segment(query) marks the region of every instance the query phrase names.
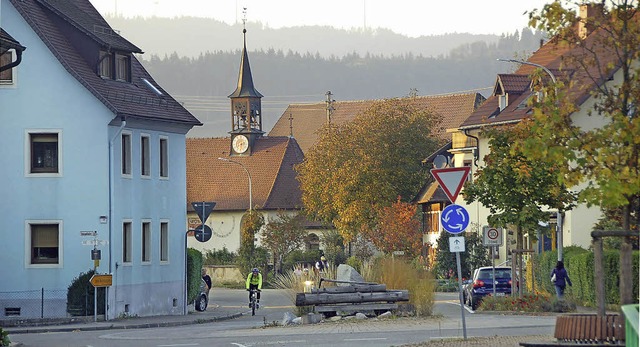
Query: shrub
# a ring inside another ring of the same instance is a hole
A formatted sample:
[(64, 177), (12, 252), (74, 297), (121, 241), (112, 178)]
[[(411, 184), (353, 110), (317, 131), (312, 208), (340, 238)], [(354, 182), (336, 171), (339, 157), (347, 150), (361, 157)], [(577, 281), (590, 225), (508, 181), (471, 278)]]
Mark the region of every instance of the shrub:
[(352, 257), (347, 258), (346, 263), (348, 265), (355, 269), (356, 271), (360, 272), (362, 268), (362, 260), (354, 256), (350, 256)]
[(292, 271), (286, 271), (281, 274), (276, 275), (273, 282), (274, 287), (280, 289), (284, 289), (286, 294), (290, 299), (292, 303), (295, 307), (294, 311), (297, 316), (303, 315), (313, 311), (313, 306), (295, 306), (296, 298), (297, 293), (303, 293), (305, 288), (305, 281), (311, 281), (316, 284), (318, 279), (312, 270), (307, 276), (303, 275), (299, 276)]
[(11, 344), (9, 337), (7, 332), (5, 331), (0, 327), (0, 346), (10, 346)]
[[(77, 316), (94, 315), (94, 292), (96, 289), (89, 281), (94, 274), (94, 270), (90, 270), (79, 274), (78, 277), (74, 278), (68, 288), (67, 295), (67, 312), (73, 316)], [(104, 314), (105, 304), (105, 289), (101, 290), (98, 290), (98, 295), (97, 314)]]
[(546, 294), (526, 294), (521, 298), (508, 296), (502, 297), (494, 297), (491, 295), (484, 297), (480, 303), (478, 310), (483, 311), (500, 311), (523, 312), (547, 312), (552, 311), (552, 305), (553, 303), (550, 296)]
[(188, 302), (192, 302), (196, 299), (199, 294), (202, 277), (201, 271), (203, 263), (203, 257), (201, 252), (193, 248), (189, 248), (187, 254), (187, 275), (186, 273), (187, 281), (187, 289)]
[(230, 252), (225, 246), (220, 250), (208, 250), (204, 255), (204, 264), (209, 265), (235, 265), (238, 257), (235, 252)]

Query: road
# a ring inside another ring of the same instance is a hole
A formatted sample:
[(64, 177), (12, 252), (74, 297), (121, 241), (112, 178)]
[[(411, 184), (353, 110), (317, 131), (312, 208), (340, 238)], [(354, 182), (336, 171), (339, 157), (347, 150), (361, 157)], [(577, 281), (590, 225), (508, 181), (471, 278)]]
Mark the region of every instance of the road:
[[(168, 328), (160, 328), (33, 334), (19, 334), (11, 336), (13, 342), (19, 342), (28, 347), (90, 346), (95, 347), (120, 346), (160, 347), (215, 346), (345, 346), (364, 345), (368, 347), (393, 346), (439, 339), (459, 338), (463, 336), (461, 313), (457, 293), (437, 293), (434, 318), (407, 318), (380, 320), (374, 319), (331, 322), (309, 325), (283, 327), (272, 324), (282, 319), (284, 312), (292, 310), (290, 299), (281, 291), (272, 290), (263, 292), (263, 305), (256, 315), (252, 317), (245, 306), (247, 292), (230, 290), (216, 296), (216, 302), (221, 308), (242, 310), (249, 314), (233, 320)], [(493, 336), (552, 335), (556, 317), (483, 314), (476, 314), (465, 310), (467, 337)]]

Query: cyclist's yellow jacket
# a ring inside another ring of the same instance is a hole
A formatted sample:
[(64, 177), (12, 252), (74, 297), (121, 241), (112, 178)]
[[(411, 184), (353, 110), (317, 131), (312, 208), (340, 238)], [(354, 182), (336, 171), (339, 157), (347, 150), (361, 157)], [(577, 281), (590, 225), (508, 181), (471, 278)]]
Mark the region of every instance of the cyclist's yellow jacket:
[(260, 273), (257, 274), (257, 276), (254, 276), (253, 273), (249, 273), (249, 274), (246, 281), (246, 289), (249, 289), (250, 284), (255, 285), (257, 285), (259, 290), (261, 290), (262, 286), (262, 274)]

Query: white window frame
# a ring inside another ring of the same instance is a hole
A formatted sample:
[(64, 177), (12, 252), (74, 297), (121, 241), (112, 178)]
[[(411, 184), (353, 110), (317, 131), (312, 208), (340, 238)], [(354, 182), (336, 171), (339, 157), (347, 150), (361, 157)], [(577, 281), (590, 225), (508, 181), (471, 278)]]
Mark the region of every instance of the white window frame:
[[(24, 169), (25, 177), (63, 177), (63, 142), (62, 129), (26, 129), (24, 135)], [(32, 149), (31, 136), (39, 134), (57, 134), (57, 156), (58, 172), (31, 172), (32, 156)]]
[[(122, 253), (121, 260), (123, 265), (132, 265), (133, 261), (133, 248), (132, 250), (133, 244), (133, 224), (131, 219), (127, 219), (122, 221), (122, 250), (121, 248)], [(129, 225), (129, 229), (125, 230), (125, 225)]]
[[(120, 138), (120, 168), (121, 168), (120, 172), (123, 177), (128, 178), (132, 178), (132, 133), (129, 131), (122, 131)], [(123, 146), (125, 138), (128, 138), (128, 149)]]
[(140, 173), (143, 178), (151, 178), (151, 157), (150, 159), (151, 153), (151, 135), (142, 133), (140, 136)]
[(169, 249), (170, 245), (169, 238), (169, 220), (162, 219), (160, 220), (159, 235), (160, 235), (159, 240), (159, 255), (161, 264), (169, 264)]
[[(25, 220), (24, 238), (25, 242), (25, 246), (24, 250), (25, 254), (24, 260), (25, 268), (62, 268), (64, 264), (64, 251), (63, 247), (64, 243), (64, 228), (62, 220)], [(40, 224), (58, 224), (58, 263), (42, 264), (32, 263), (32, 225), (37, 225)]]
[[(11, 74), (11, 80), (0, 80), (0, 88), (16, 88), (17, 86), (17, 78), (18, 72), (17, 65), (9, 70)], [(11, 49), (6, 52), (7, 53), (11, 55), (10, 59), (12, 63), (13, 62), (17, 59), (17, 54), (15, 50), (16, 49)]]
[(160, 135), (159, 140), (159, 175), (160, 179), (169, 179), (169, 140), (167, 136)]
[(141, 230), (140, 234), (141, 236), (141, 240), (140, 257), (142, 264), (150, 264), (152, 261), (152, 223), (150, 219), (143, 219), (141, 225)]

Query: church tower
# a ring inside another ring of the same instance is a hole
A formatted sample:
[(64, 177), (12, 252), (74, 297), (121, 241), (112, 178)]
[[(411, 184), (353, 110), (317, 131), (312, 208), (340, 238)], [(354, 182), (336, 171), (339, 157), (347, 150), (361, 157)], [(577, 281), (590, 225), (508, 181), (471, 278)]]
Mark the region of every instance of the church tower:
[[(228, 96), (231, 100), (231, 123), (232, 127), (230, 132), (231, 138), (231, 156), (250, 156), (256, 139), (260, 137), (265, 133), (262, 130), (262, 122), (261, 99), (264, 96), (258, 92), (254, 86), (246, 46), (246, 26), (243, 29), (243, 47), (237, 86), (236, 90)], [(246, 19), (242, 20), (246, 25)]]

